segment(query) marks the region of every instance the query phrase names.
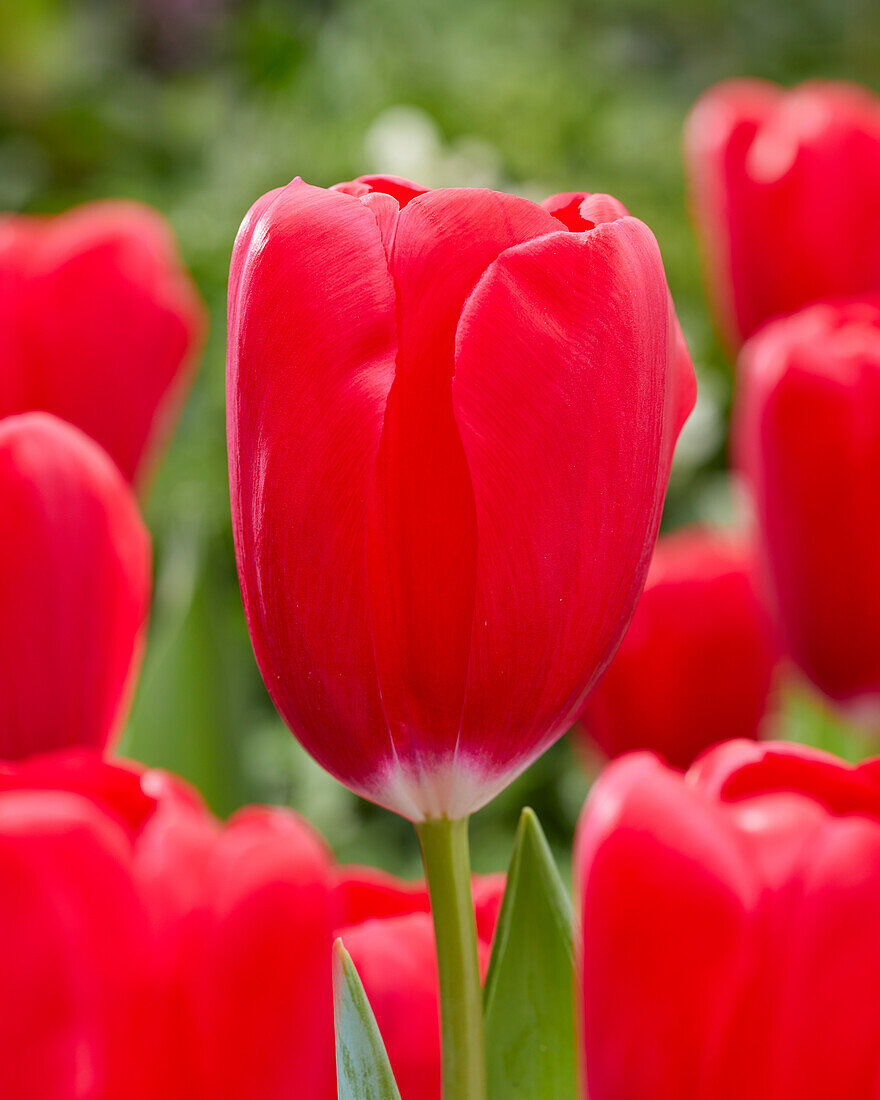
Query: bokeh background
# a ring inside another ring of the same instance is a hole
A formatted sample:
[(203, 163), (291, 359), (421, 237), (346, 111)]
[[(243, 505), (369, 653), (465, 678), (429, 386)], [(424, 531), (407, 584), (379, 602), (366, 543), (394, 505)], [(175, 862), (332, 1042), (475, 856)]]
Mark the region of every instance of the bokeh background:
[[(428, 185), (486, 185), (538, 198), (560, 190), (610, 191), (655, 230), (700, 379), (700, 400), (680, 445), (664, 518), (667, 530), (696, 519), (723, 522), (736, 512), (736, 491), (725, 471), (732, 371), (710, 321), (701, 284), (697, 245), (688, 220), (680, 153), (682, 123), (701, 90), (724, 77), (754, 74), (788, 84), (818, 76), (858, 80), (880, 91), (880, 7), (875, 0), (398, 0), (4, 0), (0, 9), (0, 209), (48, 213), (94, 197), (127, 196), (154, 204), (169, 218), (211, 314), (210, 333), (193, 394), (144, 504), (155, 545), (155, 598), (146, 660), (122, 748), (129, 756), (178, 771), (198, 785), (220, 814), (252, 800), (289, 804), (313, 819), (343, 860), (370, 862), (402, 873), (416, 872), (418, 855), (407, 824), (353, 797), (307, 759), (278, 720), (257, 672), (246, 632), (234, 565), (226, 476), (224, 385), (226, 277), (232, 242), (242, 216), (258, 195), (298, 175), (323, 186), (373, 170), (406, 175)], [(504, 867), (520, 805), (535, 806), (563, 867), (589, 777), (566, 738), (473, 822), (474, 859), (480, 871)], [(786, 734), (858, 754), (863, 746), (805, 691), (789, 689), (779, 703), (778, 729)]]

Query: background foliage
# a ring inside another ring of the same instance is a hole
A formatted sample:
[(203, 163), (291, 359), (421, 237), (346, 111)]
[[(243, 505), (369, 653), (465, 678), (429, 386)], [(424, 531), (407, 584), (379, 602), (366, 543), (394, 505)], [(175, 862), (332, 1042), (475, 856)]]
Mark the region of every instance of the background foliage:
[[(313, 819), (342, 857), (414, 872), (418, 854), (405, 824), (349, 795), (303, 756), (274, 713), (255, 667), (243, 620), (233, 557), (226, 480), (224, 401), (225, 285), (232, 240), (244, 212), (259, 194), (298, 175), (322, 186), (377, 169), (409, 175), (426, 184), (485, 184), (539, 198), (558, 190), (612, 191), (655, 229), (700, 378), (701, 398), (678, 455), (665, 518), (667, 528), (696, 518), (721, 520), (732, 511), (724, 435), (732, 375), (709, 321), (700, 281), (696, 243), (688, 224), (679, 149), (682, 123), (690, 104), (706, 86), (727, 76), (756, 75), (788, 83), (821, 75), (879, 84), (880, 8), (874, 0), (505, 0), (94, 0), (3, 0), (0, 9), (0, 209), (51, 212), (91, 198), (122, 195), (153, 203), (169, 217), (211, 312), (211, 331), (194, 393), (144, 507), (155, 539), (156, 590), (148, 654), (123, 747), (132, 756), (177, 770), (196, 782), (221, 814), (253, 799), (289, 803)], [(504, 866), (521, 804), (533, 804), (562, 863), (588, 781), (565, 740), (474, 822), (475, 859), (480, 870)], [(789, 706), (789, 733), (838, 746), (842, 735), (834, 720), (798, 695)]]

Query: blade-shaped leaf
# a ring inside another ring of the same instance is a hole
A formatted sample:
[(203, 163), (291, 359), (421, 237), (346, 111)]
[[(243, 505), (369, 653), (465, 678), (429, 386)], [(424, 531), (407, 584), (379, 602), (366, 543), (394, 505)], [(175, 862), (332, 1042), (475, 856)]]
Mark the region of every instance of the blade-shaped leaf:
[(572, 906), (534, 811), (526, 809), (521, 816), (485, 988), (485, 1016), (490, 1100), (577, 1100), (577, 1080), (575, 1048)]
[(355, 967), (341, 940), (336, 940), (333, 952), (333, 976), (338, 1100), (400, 1100), (400, 1096), (376, 1021)]

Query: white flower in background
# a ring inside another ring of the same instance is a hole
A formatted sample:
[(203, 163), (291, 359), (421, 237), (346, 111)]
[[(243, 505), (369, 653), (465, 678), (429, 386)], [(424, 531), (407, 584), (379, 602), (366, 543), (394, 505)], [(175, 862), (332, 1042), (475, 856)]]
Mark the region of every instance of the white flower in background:
[(425, 111), (412, 106), (400, 105), (386, 109), (377, 117), (367, 131), (364, 140), (366, 171), (403, 176), (430, 187), (469, 186), (501, 188), (503, 183), (498, 152), (489, 142), (474, 136), (464, 136), (446, 144), (434, 119)]

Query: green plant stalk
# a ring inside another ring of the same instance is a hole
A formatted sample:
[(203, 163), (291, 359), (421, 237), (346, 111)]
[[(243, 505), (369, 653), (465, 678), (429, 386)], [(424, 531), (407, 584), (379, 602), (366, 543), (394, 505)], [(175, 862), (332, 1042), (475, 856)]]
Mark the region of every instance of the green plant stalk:
[(432, 819), (416, 825), (430, 894), (437, 948), (440, 986), (441, 1014), (443, 1100), (485, 1100), (487, 1093), (486, 1063), (482, 998), (477, 951), (477, 939), (471, 889), (470, 858), (468, 839), (468, 818), (458, 820)]

